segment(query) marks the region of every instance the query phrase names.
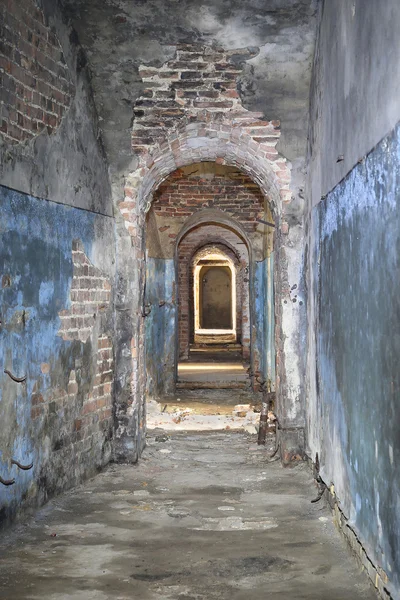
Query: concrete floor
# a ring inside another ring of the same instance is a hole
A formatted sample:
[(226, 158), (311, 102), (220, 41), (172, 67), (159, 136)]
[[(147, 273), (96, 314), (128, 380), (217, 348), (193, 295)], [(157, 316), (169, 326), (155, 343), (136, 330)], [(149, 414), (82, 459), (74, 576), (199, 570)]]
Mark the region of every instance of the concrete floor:
[(144, 455), (138, 466), (114, 465), (85, 485), (56, 499), (39, 512), (33, 520), (3, 535), (0, 544), (0, 598), (10, 600), (201, 600), (246, 600), (253, 598), (292, 600), (371, 600), (377, 598), (365, 575), (361, 573), (333, 525), (329, 513), (322, 503), (309, 504), (317, 493), (307, 466), (283, 470), (278, 461), (269, 463), (267, 451), (255, 445), (255, 436), (232, 432), (202, 433), (174, 433), (166, 442), (157, 442), (153, 431)]
[(190, 360), (179, 362), (178, 367), (178, 382), (190, 382), (215, 383), (222, 386), (224, 382), (241, 382), (250, 384), (248, 369), (249, 365), (244, 363), (240, 351), (233, 352), (228, 348), (217, 351), (210, 346), (202, 348), (202, 352), (198, 351), (190, 353)]

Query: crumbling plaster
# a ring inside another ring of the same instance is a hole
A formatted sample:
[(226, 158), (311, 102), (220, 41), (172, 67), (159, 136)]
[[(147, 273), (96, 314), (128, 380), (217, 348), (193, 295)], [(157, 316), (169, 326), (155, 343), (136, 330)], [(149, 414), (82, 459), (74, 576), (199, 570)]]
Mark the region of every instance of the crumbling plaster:
[(46, 130), (29, 141), (10, 145), (0, 137), (0, 179), (2, 185), (37, 197), (99, 213), (108, 216), (112, 216), (111, 191), (107, 169), (107, 165), (100, 134), (97, 128), (97, 114), (92, 95), (86, 58), (80, 46), (75, 32), (65, 21), (56, 4), (48, 0), (41, 0), (37, 3), (43, 10), (45, 21), (51, 30), (55, 32), (60, 42), (70, 78), (74, 87), (75, 93), (58, 129), (49, 136)]
[[(282, 126), (282, 136), (278, 149), (293, 165), (293, 179), (296, 190), (303, 187), (301, 174), (306, 147), (309, 87), (315, 35), (316, 0), (274, 0), (266, 3), (261, 0), (253, 0), (244, 4), (236, 0), (209, 0), (199, 3), (191, 0), (164, 2), (158, 0), (142, 3), (133, 3), (126, 0), (111, 0), (102, 4), (94, 0), (64, 0), (65, 9), (78, 34), (80, 42), (85, 49), (91, 69), (91, 82), (114, 183), (135, 168), (135, 158), (131, 152), (129, 134), (132, 123), (134, 103), (145, 87), (139, 74), (139, 65), (160, 66), (175, 55), (177, 43), (196, 43), (211, 46), (215, 44), (228, 50), (252, 47), (256, 55), (246, 63), (238, 87), (243, 106), (250, 111), (261, 111), (267, 119), (280, 119)], [(296, 217), (301, 218), (301, 197), (297, 201)]]

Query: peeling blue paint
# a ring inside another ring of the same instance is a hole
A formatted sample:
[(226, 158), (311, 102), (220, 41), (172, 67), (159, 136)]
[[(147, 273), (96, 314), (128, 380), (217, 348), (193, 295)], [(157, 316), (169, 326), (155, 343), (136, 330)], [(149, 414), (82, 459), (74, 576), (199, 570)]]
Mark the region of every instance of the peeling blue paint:
[(255, 305), (254, 318), (254, 346), (259, 362), (261, 375), (262, 379), (270, 383), (270, 388), (272, 392), (275, 388), (275, 355), (274, 332), (274, 306), (273, 283), (273, 265), (274, 257), (272, 252), (271, 255), (262, 261), (255, 263), (254, 274), (254, 301)]
[[(0, 278), (7, 274), (10, 278), (10, 285), (0, 289), (1, 328), (0, 333), (0, 412), (2, 419), (0, 434), (0, 473), (4, 478), (15, 477), (16, 484), (7, 488), (0, 486), (0, 520), (10, 518), (28, 495), (31, 502), (40, 492), (40, 477), (44, 469), (52, 470), (52, 448), (48, 446), (52, 434), (43, 430), (43, 423), (31, 421), (31, 399), (35, 387), (43, 395), (57, 385), (66, 387), (70, 371), (74, 364), (71, 358), (71, 342), (64, 341), (57, 333), (60, 325), (59, 311), (68, 308), (73, 269), (72, 258), (72, 240), (81, 239), (90, 257), (99, 221), (111, 221), (93, 213), (38, 199), (0, 187), (2, 222), (0, 254)], [(25, 472), (9, 465), (11, 456), (23, 463), (34, 462), (34, 469)], [(18, 376), (27, 375), (27, 381), (23, 384), (14, 383), (4, 372), (7, 368)], [(50, 364), (49, 374), (41, 372), (42, 363)], [(83, 344), (79, 343), (80, 349), (75, 348), (75, 353), (84, 356)]]
[(317, 349), (318, 389), (317, 406), (312, 410), (320, 421), (311, 425), (318, 431), (324, 480), (333, 481), (343, 508), (374, 561), (383, 567), (394, 586), (400, 586), (400, 428), (400, 292), (400, 125), (387, 137), (316, 207), (313, 219), (318, 224), (316, 252), (319, 256), (319, 281), (313, 292), (318, 295)]
[(172, 393), (174, 389), (176, 342), (175, 330), (176, 325), (175, 284), (175, 267), (173, 259), (148, 258), (146, 269), (146, 304), (151, 308), (146, 320), (145, 338), (146, 348), (147, 394), (156, 397)]

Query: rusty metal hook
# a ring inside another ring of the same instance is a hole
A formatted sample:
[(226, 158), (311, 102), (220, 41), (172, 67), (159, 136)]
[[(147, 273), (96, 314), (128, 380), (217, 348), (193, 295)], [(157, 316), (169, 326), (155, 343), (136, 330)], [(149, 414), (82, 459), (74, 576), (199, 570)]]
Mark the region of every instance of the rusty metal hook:
[(18, 383), (22, 383), (27, 380), (27, 376), (20, 377), (20, 378), (13, 375), (9, 370), (5, 369), (4, 372), (6, 374), (14, 381)]
[(6, 486), (9, 486), (14, 484), (15, 483), (15, 479), (7, 480), (3, 479), (0, 475), (0, 483)]
[(317, 497), (310, 501), (312, 503), (316, 503), (320, 501), (323, 496), (326, 489), (327, 489), (327, 485), (325, 483), (318, 474), (314, 481), (316, 481), (318, 488), (318, 492)]
[(14, 465), (16, 465), (19, 469), (24, 470), (28, 470), (32, 469), (33, 465), (33, 461), (31, 464), (27, 465), (23, 465), (14, 459), (11, 459), (11, 463)]

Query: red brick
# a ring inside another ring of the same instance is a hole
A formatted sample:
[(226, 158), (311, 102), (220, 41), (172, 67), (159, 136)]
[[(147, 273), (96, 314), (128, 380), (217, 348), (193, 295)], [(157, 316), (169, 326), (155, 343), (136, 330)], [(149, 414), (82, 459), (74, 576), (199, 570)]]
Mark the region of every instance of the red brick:
[[(0, 57), (0, 65), (6, 73), (12, 74), (12, 78), (3, 75), (3, 84), (5, 89), (9, 90), (7, 108), (7, 114), (1, 127), (0, 132), (7, 141), (17, 142), (28, 139), (41, 132), (46, 125), (50, 133), (59, 126), (63, 114), (70, 103), (70, 92), (75, 93), (71, 81), (65, 79), (68, 75), (64, 66), (58, 64), (62, 51), (59, 41), (45, 24), (43, 14), (35, 5), (34, 0), (26, 0), (22, 7), (19, 2), (7, 2), (8, 10), (4, 15), (4, 21), (7, 26), (4, 30), (5, 51), (8, 58)], [(20, 114), (18, 125), (14, 125), (16, 109)], [(32, 109), (40, 106), (44, 113), (37, 113)], [(53, 42), (53, 48), (48, 42)]]

